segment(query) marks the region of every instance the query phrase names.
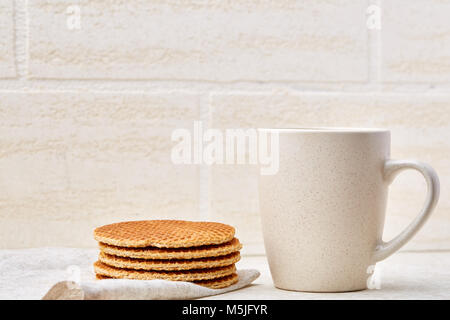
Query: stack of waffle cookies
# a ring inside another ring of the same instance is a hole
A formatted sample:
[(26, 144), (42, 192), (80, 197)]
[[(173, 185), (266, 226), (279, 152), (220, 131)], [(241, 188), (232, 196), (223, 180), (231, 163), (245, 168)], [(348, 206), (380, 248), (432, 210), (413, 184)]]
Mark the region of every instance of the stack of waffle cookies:
[(235, 264), (241, 259), (239, 251), (242, 247), (238, 239), (234, 237), (235, 231), (233, 227), (221, 223), (211, 222), (197, 222), (174, 220), (148, 220), (144, 221), (131, 221), (105, 225), (94, 230), (94, 237), (99, 243), (100, 252), (98, 261), (93, 264), (97, 279), (119, 278), (126, 279), (151, 280), (158, 279), (177, 281), (189, 281), (207, 287), (216, 289), (230, 286), (238, 281)]

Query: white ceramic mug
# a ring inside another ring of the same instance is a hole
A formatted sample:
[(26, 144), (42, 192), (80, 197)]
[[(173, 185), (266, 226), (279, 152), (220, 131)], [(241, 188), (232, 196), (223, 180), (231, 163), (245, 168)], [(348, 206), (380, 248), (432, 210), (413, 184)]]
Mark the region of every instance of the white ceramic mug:
[[(275, 175), (261, 176), (259, 184), (260, 206), (265, 247), (270, 269), (275, 286), (282, 289), (315, 292), (338, 292), (360, 290), (367, 288), (367, 280), (376, 262), (385, 259), (405, 244), (422, 226), (436, 205), (439, 195), (439, 180), (434, 170), (427, 164), (414, 160), (390, 160), (390, 131), (381, 129), (324, 128), (305, 129), (258, 129), (264, 131), (276, 131), (279, 135), (279, 172)], [(382, 237), (388, 188), (396, 174), (404, 169), (415, 169), (423, 175), (428, 185), (428, 193), (423, 209), (407, 228), (390, 242), (383, 242)]]

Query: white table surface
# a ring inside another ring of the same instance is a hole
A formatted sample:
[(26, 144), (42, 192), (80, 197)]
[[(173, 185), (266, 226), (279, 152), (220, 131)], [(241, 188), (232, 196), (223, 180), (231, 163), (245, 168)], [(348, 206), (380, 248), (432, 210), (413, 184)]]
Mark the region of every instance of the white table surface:
[[(400, 252), (378, 264), (376, 270), (380, 285), (380, 289), (346, 293), (307, 293), (279, 290), (273, 286), (265, 256), (243, 256), (237, 267), (242, 268), (255, 268), (261, 272), (261, 276), (249, 287), (236, 291), (206, 298), (207, 299), (351, 299), (450, 299), (450, 251), (440, 252)], [(79, 269), (81, 281), (93, 280), (92, 263), (97, 259), (98, 249), (54, 248), (41, 248), (34, 249), (0, 250), (0, 299), (40, 299), (54, 283), (58, 281), (72, 279)]]

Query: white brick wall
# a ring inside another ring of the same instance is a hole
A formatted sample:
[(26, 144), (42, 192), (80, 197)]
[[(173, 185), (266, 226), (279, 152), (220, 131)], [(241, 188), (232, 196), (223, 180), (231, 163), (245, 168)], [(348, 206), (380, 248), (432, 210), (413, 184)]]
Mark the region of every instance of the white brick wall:
[[(248, 166), (175, 166), (170, 163), (170, 130), (180, 127), (191, 128), (194, 120), (203, 120), (205, 126), (224, 128), (242, 126), (379, 126), (392, 128), (392, 156), (398, 158), (419, 158), (433, 165), (441, 176), (442, 194), (438, 209), (424, 228), (405, 249), (411, 250), (450, 249), (450, 52), (450, 2), (446, 0), (369, 0), (277, 0), (214, 1), (98, 0), (1, 0), (0, 5), (0, 248), (46, 246), (93, 246), (92, 228), (103, 223), (127, 219), (163, 218), (208, 219), (234, 224), (248, 254), (263, 252), (257, 194), (257, 170)], [(417, 213), (424, 197), (425, 184), (416, 173), (407, 172), (398, 177), (391, 189), (385, 233), (387, 239), (399, 232)], [(381, 30), (369, 29), (367, 23), (369, 6), (381, 9)], [(80, 28), (76, 28), (77, 7), (80, 13)]]
[(383, 1), (383, 27), (381, 35), (382, 39), (383, 57), (382, 62), (383, 80), (387, 82), (450, 82), (450, 1), (446, 0), (394, 0), (392, 1)]
[[(194, 166), (179, 167), (171, 165), (170, 157), (171, 145), (171, 132), (174, 128), (191, 126), (192, 121), (198, 118), (198, 99), (197, 95), (176, 93), (144, 94), (59, 92), (55, 93), (10, 93), (0, 94), (0, 185), (0, 205), (1, 215), (0, 232), (3, 246), (56, 245), (93, 245), (92, 226), (106, 223), (112, 220), (137, 219), (159, 216), (171, 218), (182, 218), (189, 216), (198, 220), (198, 168)], [(13, 232), (20, 227), (21, 232)]]
[(14, 77), (16, 73), (14, 58), (14, 32), (13, 5), (13, 0), (5, 0), (0, 2), (0, 78), (7, 78)]
[[(36, 78), (97, 78), (213, 80), (227, 81), (250, 80), (363, 81), (367, 79), (367, 36), (364, 12), (367, 2), (362, 0), (304, 2), (300, 1), (218, 1), (113, 1), (109, 0), (79, 1), (82, 15), (81, 29), (69, 32), (66, 27), (68, 1), (35, 0), (30, 2), (30, 74)], [(349, 15), (358, 18), (348, 21)]]

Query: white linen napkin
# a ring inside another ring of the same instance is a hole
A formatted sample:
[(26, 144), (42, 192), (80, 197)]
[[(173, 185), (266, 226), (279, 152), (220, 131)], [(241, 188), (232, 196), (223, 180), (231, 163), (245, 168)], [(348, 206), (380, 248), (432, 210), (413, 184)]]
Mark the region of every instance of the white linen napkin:
[(242, 288), (250, 284), (259, 277), (260, 273), (254, 269), (237, 270), (239, 279), (237, 283), (225, 288), (219, 289), (212, 289), (208, 288), (188, 282), (160, 280), (142, 280), (112, 279), (96, 280), (77, 283), (70, 281), (61, 281), (52, 286), (42, 299), (45, 300), (108, 300), (112, 299), (121, 300), (158, 300), (181, 299), (192, 299), (210, 296), (224, 293)]

